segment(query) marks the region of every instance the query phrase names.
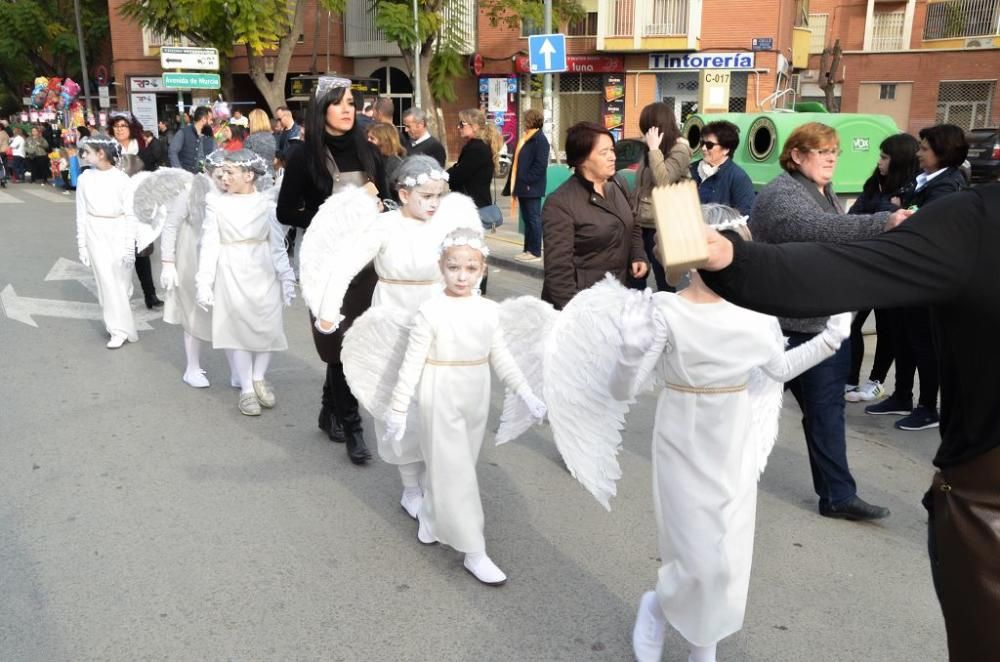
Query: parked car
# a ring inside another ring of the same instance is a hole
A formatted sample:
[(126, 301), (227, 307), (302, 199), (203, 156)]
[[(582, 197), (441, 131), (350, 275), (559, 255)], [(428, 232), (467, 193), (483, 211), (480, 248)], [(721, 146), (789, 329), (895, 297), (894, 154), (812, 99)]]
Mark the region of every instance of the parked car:
[(1000, 181), (1000, 128), (992, 128), (974, 129), (966, 136), (969, 147), (967, 158), (971, 165), (971, 183), (978, 183)]

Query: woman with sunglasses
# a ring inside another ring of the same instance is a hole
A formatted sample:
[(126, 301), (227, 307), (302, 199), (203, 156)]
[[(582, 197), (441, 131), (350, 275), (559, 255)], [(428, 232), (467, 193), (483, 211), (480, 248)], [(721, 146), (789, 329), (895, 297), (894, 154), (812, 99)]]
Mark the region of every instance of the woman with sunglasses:
[[(760, 191), (752, 207), (750, 228), (756, 241), (775, 244), (812, 241), (840, 243), (873, 238), (902, 220), (908, 213), (903, 211), (868, 214), (846, 214), (833, 189), (832, 180), (840, 152), (838, 135), (832, 127), (811, 121), (795, 129), (786, 140), (779, 161), (784, 171)], [(888, 509), (870, 504), (858, 497), (855, 481), (848, 467), (844, 417), (844, 394), (850, 368), (850, 344), (843, 344), (834, 355), (808, 370), (787, 384), (803, 413), (802, 421), (815, 490), (819, 498), (818, 509), (821, 516), (852, 520), (873, 520), (889, 516)], [(790, 347), (802, 345), (824, 330), (828, 317), (806, 318), (778, 318)]]
[(737, 209), (744, 215), (749, 216), (754, 200), (755, 195), (752, 182), (746, 172), (731, 159), (739, 144), (739, 130), (737, 126), (727, 121), (716, 121), (705, 125), (701, 133), (701, 149), (702, 159), (691, 165), (691, 175), (698, 185), (700, 201), (704, 204), (715, 203), (729, 206)]

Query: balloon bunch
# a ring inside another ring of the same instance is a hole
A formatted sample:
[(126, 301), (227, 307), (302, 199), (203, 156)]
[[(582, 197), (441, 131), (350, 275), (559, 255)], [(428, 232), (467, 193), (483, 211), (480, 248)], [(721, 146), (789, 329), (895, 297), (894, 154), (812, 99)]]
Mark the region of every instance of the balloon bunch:
[(63, 79), (59, 77), (48, 78), (40, 76), (35, 79), (31, 95), (32, 105), (36, 109), (57, 110), (64, 110), (72, 108), (80, 92), (80, 86), (70, 78)]

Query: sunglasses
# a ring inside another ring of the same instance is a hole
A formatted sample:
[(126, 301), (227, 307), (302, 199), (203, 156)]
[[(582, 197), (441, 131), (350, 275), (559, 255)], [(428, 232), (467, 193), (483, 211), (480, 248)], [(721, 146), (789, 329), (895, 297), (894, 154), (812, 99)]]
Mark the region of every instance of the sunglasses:
[(703, 141), (702, 145), (703, 145), (706, 150), (711, 150), (720, 145), (719, 144), (719, 143), (711, 141)]
[(457, 125), (457, 128), (461, 129), (465, 127), (465, 126), (469, 126), (469, 123), (460, 120)]

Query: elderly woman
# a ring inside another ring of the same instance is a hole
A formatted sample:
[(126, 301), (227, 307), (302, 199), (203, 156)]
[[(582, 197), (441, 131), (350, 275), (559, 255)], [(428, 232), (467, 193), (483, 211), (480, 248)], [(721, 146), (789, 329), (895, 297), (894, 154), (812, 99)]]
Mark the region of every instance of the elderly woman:
[[(876, 237), (904, 217), (907, 212), (883, 212), (869, 215), (845, 214), (833, 190), (832, 179), (840, 152), (838, 137), (834, 129), (821, 123), (811, 122), (798, 127), (787, 138), (779, 160), (784, 172), (762, 189), (753, 204), (750, 226), (756, 240), (774, 244), (814, 241), (840, 243)], [(889, 515), (888, 509), (869, 504), (857, 496), (856, 485), (847, 463), (844, 417), (844, 392), (850, 366), (850, 345), (845, 343), (834, 355), (797, 377), (788, 384), (803, 413), (802, 419), (815, 490), (819, 498), (819, 511), (822, 516), (854, 520), (880, 519)], [(806, 343), (824, 329), (827, 317), (802, 319), (780, 318), (783, 332), (792, 347)]]
[(609, 272), (624, 283), (627, 277), (644, 278), (649, 271), (640, 228), (635, 220), (624, 183), (615, 176), (616, 157), (611, 133), (598, 124), (583, 122), (571, 127), (567, 133), (565, 145), (567, 164), (574, 169), (574, 175), (547, 198), (542, 214), (543, 236), (546, 249), (544, 256), (544, 278), (541, 298), (560, 310), (579, 292), (598, 282)]
[(727, 121), (717, 121), (706, 124), (702, 131), (701, 149), (703, 158), (691, 166), (691, 174), (698, 185), (700, 198), (703, 204), (716, 203), (727, 205), (735, 208), (745, 215), (750, 215), (755, 195), (751, 180), (744, 170), (733, 162), (731, 157), (739, 145), (739, 130), (737, 126)]
[(40, 126), (32, 126), (30, 136), (26, 138), (24, 145), (25, 157), (31, 177), (32, 183), (39, 183), (43, 185), (49, 178), (51, 171), (48, 154), (49, 145), (43, 136)]
[[(893, 426), (900, 430), (915, 431), (938, 427), (940, 423), (937, 403), (939, 386), (938, 359), (933, 340), (929, 309), (925, 307), (906, 307), (898, 310), (897, 327), (895, 336), (896, 366), (895, 390), (891, 396), (882, 402), (866, 407), (866, 413), (874, 415), (902, 415)], [(916, 153), (920, 170), (913, 181), (893, 201), (905, 208), (919, 208), (935, 200), (958, 191), (966, 187), (966, 181), (959, 168), (967, 156), (968, 146), (964, 132), (959, 126), (943, 124), (923, 129), (919, 132), (920, 143)], [(913, 407), (914, 375), (919, 372), (919, 390), (917, 406)]]

